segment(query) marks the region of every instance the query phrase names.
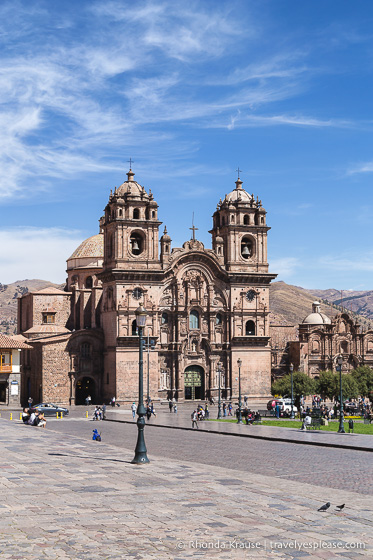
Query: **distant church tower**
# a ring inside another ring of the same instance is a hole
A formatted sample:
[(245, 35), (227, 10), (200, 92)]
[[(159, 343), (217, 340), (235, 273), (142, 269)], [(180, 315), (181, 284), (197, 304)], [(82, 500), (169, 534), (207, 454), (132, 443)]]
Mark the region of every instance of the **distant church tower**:
[(228, 272), (268, 272), (267, 253), (267, 233), (270, 228), (266, 226), (266, 213), (259, 200), (255, 200), (254, 196), (247, 193), (242, 187), (242, 182), (238, 176), (235, 189), (224, 198), (218, 205), (213, 217), (212, 241), (213, 249)]
[(144, 188), (134, 180), (134, 174), (131, 169), (127, 174), (128, 179), (119, 188), (115, 188), (114, 193), (111, 192), (102, 224), (104, 233), (104, 244), (105, 248), (104, 261), (104, 270), (111, 269), (152, 269), (160, 267), (158, 254), (159, 236), (158, 228), (161, 223), (157, 218), (158, 206), (151, 192), (147, 193)]

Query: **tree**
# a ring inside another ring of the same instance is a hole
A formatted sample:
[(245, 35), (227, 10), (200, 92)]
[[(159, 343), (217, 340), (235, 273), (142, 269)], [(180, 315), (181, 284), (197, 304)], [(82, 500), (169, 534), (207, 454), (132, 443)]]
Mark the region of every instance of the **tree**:
[[(356, 399), (359, 395), (359, 389), (358, 384), (355, 378), (350, 374), (342, 374), (342, 385), (343, 399)], [(338, 384), (338, 396), (339, 394), (339, 382)]]
[(372, 401), (373, 389), (373, 369), (367, 366), (359, 366), (351, 372), (351, 374), (357, 383), (360, 396), (365, 397), (369, 397)]
[(337, 393), (337, 387), (339, 386), (339, 382), (336, 374), (331, 371), (322, 371), (319, 375), (319, 379), (316, 380), (316, 388), (315, 390), (317, 394), (320, 394), (324, 401), (326, 399), (333, 400)]
[[(306, 396), (314, 393), (316, 388), (315, 381), (303, 372), (295, 371), (293, 374), (293, 388), (294, 402), (299, 411), (300, 408), (300, 400), (302, 396)], [(291, 398), (291, 374), (287, 374), (282, 378), (274, 382), (271, 390), (273, 395), (279, 394), (287, 398)]]

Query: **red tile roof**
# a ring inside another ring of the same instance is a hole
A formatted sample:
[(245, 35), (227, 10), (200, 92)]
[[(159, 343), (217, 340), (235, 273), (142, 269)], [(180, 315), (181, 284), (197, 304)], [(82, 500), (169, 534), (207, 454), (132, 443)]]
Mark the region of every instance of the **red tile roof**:
[(27, 349), (32, 348), (32, 347), (19, 340), (16, 339), (0, 333), (0, 348), (5, 349)]

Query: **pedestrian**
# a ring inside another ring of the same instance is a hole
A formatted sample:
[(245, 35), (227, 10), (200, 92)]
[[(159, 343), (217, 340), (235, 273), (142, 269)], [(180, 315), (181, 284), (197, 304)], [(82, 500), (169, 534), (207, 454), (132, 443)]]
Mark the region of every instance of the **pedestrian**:
[(172, 401), (170, 399), (169, 401), (169, 412), (172, 413), (173, 405)]
[(151, 406), (147, 406), (146, 412), (147, 420), (149, 421), (151, 417), (152, 413), (150, 407)]
[(106, 420), (106, 406), (105, 402), (102, 406), (102, 419), (105, 420)]
[(276, 418), (278, 418), (279, 420), (280, 416), (280, 406), (278, 402), (277, 401), (275, 408), (275, 412)]
[(208, 419), (209, 419), (209, 412), (208, 403), (206, 403), (205, 406), (205, 418)]
[(30, 417), (30, 413), (28, 408), (24, 408), (23, 411), (22, 415), (22, 419), (23, 423), (27, 424)]
[(223, 402), (223, 416), (226, 417), (227, 415), (227, 406), (225, 402)]
[(232, 416), (232, 406), (231, 401), (228, 405), (228, 416)]
[(45, 421), (44, 413), (40, 412), (36, 417), (34, 425), (38, 427), (45, 428), (46, 424), (46, 419)]
[(156, 418), (156, 414), (153, 402), (152, 402), (150, 406), (151, 414), (153, 414)]
[(30, 397), (28, 399), (28, 403), (30, 409), (32, 407), (33, 401), (32, 397)]
[(116, 399), (114, 395), (111, 400), (111, 406), (114, 407), (115, 407), (115, 403)]
[(248, 399), (248, 398), (245, 394), (244, 399), (244, 404), (246, 407)]
[(173, 406), (173, 410), (176, 415), (177, 413), (177, 404), (175, 401), (175, 404)]
[(134, 401), (133, 404), (131, 406), (132, 416), (134, 420), (135, 418), (135, 417), (137, 409), (137, 406)]
[(195, 425), (198, 430), (199, 428), (198, 423), (198, 419), (197, 412), (198, 411), (194, 410), (191, 416), (192, 422), (192, 428), (193, 430)]

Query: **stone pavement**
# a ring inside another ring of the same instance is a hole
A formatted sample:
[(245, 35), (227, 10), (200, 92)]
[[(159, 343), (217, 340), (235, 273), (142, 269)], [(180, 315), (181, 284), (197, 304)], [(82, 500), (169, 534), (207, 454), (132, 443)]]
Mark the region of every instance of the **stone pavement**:
[[(304, 432), (298, 429), (275, 427), (260, 425), (238, 425), (238, 423), (201, 421), (198, 430), (259, 439), (327, 447), (336, 447), (340, 449), (352, 449), (373, 452), (373, 436), (365, 435), (349, 433), (344, 434), (315, 430)], [(164, 405), (156, 409), (157, 417), (152, 416), (151, 421), (146, 424), (152, 426), (156, 425), (167, 428), (192, 429), (190, 415), (193, 409), (193, 405), (188, 406), (184, 404), (176, 414), (169, 412)], [(107, 419), (113, 421), (133, 422), (131, 411), (124, 408), (107, 408)], [(210, 418), (216, 418), (217, 412), (217, 407), (210, 407)]]
[[(120, 449), (102, 442), (27, 426), (0, 418), (1, 462), (0, 486), (1, 492), (0, 550), (2, 559), (54, 560), (163, 559), (211, 558), (226, 559), (256, 558), (261, 559), (335, 558), (346, 559), (373, 557), (373, 542), (371, 497), (343, 490), (329, 490), (307, 484), (222, 468), (152, 456), (150, 465), (132, 465), (133, 451)], [(327, 512), (321, 513), (316, 510), (326, 501), (333, 503)], [(343, 512), (336, 512), (335, 505), (347, 503)]]

